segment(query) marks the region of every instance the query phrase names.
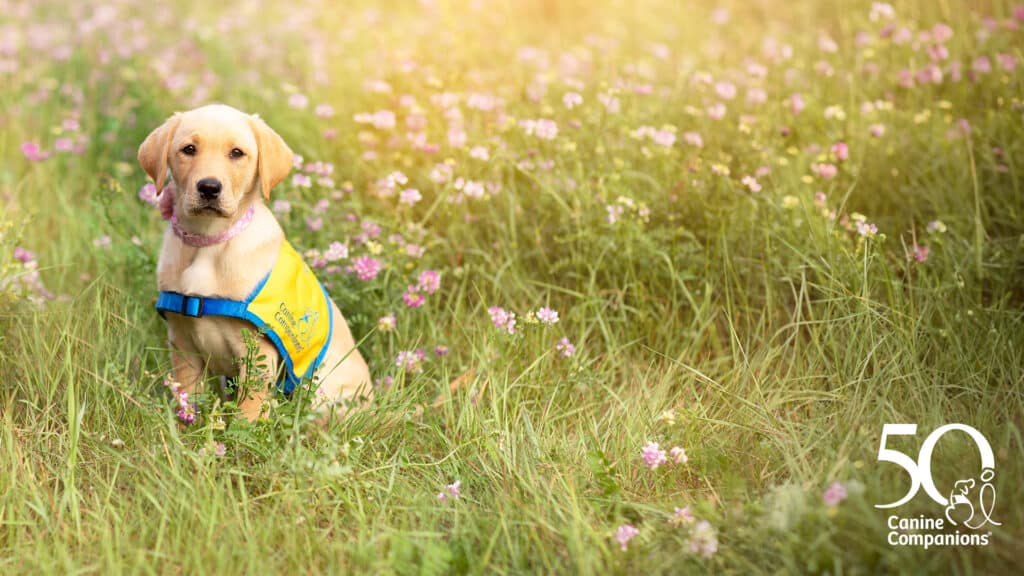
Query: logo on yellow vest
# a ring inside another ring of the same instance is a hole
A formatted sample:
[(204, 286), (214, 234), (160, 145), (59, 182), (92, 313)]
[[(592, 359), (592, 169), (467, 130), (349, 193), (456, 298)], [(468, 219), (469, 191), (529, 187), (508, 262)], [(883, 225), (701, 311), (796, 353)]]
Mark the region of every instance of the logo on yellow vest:
[(297, 352), (303, 351), (309, 346), (314, 330), (315, 325), (319, 318), (319, 313), (308, 306), (301, 317), (297, 318), (288, 308), (286, 304), (282, 302), (274, 316), (281, 329), (291, 342)]

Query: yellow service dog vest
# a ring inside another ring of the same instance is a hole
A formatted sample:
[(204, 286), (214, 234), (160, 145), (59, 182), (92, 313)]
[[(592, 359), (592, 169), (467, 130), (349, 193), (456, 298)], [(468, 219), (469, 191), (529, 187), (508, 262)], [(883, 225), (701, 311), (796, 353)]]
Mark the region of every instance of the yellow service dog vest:
[(328, 294), (317, 278), (289, 242), (284, 240), (273, 268), (244, 301), (238, 301), (202, 295), (187, 295), (161, 290), (155, 307), (161, 315), (170, 312), (190, 317), (223, 316), (238, 318), (248, 321), (274, 344), (285, 365), (283, 391), (289, 395), (303, 378), (310, 378), (322, 362), (330, 343), (333, 330), (333, 314)]

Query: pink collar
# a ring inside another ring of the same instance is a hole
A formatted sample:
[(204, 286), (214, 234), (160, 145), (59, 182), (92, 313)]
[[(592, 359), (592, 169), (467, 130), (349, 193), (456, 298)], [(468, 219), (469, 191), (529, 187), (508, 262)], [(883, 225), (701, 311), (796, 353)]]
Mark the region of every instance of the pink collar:
[(164, 220), (169, 220), (174, 234), (185, 244), (194, 247), (207, 247), (222, 243), (232, 239), (245, 230), (252, 221), (255, 213), (255, 206), (251, 205), (245, 214), (226, 230), (214, 235), (207, 235), (188, 232), (181, 228), (177, 216), (173, 212), (173, 200), (175, 189), (170, 185), (163, 190), (160, 200), (161, 214)]

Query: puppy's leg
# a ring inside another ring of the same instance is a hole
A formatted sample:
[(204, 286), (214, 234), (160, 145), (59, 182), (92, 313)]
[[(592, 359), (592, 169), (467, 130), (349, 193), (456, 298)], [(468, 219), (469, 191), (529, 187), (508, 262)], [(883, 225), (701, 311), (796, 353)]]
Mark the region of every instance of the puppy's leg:
[(168, 338), (173, 372), (175, 380), (180, 386), (180, 390), (186, 392), (191, 395), (195, 392), (202, 377), (204, 368), (202, 357), (183, 340), (175, 337), (174, 331), (169, 331)]
[(260, 337), (258, 341), (258, 351), (257, 356), (263, 356), (265, 360), (263, 366), (249, 366), (245, 364), (240, 366), (239, 380), (241, 384), (238, 394), (238, 405), (243, 417), (250, 421), (254, 421), (261, 417), (267, 408), (266, 403), (272, 392), (272, 386), (276, 383), (280, 368), (280, 358), (276, 349), (270, 341)]

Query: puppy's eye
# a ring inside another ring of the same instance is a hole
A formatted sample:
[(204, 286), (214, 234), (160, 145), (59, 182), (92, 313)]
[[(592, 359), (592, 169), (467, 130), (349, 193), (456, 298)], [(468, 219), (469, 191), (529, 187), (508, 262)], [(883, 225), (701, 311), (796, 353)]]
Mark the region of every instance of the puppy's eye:
[(181, 152), (189, 156), (194, 156), (196, 153), (196, 148), (193, 144), (188, 144), (181, 149)]
[(246, 154), (240, 149), (238, 148), (234, 148), (229, 152), (229, 157), (233, 159), (237, 159), (242, 157)]

